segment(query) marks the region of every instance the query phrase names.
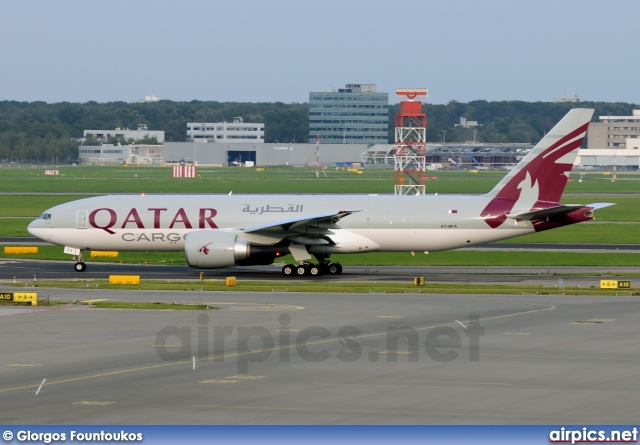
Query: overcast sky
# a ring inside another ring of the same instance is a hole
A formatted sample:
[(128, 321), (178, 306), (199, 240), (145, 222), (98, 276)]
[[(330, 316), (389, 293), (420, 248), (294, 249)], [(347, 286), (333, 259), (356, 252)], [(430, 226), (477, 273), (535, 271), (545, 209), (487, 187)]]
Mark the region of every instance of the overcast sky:
[(640, 1), (630, 0), (360, 0), (153, 0), (65, 1), (1, 0), (0, 5), (0, 100), (61, 102), (112, 101), (135, 102), (151, 94), (174, 101), (307, 102), (311, 91), (325, 91), (352, 83), (374, 83), (396, 103), (396, 88), (418, 87), (429, 89), (428, 102), (487, 100), (549, 101), (559, 96), (577, 94), (585, 100), (640, 103), (640, 65), (637, 29), (640, 23)]

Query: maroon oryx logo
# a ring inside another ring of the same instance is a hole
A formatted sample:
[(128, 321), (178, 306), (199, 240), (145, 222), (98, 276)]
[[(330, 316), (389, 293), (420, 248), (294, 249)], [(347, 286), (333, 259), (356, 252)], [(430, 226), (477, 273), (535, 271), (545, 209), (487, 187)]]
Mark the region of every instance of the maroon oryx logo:
[(203, 246), (199, 249), (199, 252), (204, 253), (206, 255), (208, 255), (209, 251), (209, 248), (207, 246), (210, 244), (207, 244)]
[(519, 210), (515, 204), (523, 205), (526, 210), (547, 208), (559, 202), (568, 178), (567, 173), (571, 171), (572, 164), (563, 159), (566, 155), (579, 148), (588, 126), (588, 122), (564, 136), (547, 148), (542, 150), (520, 169), (511, 171), (497, 187), (504, 183), (500, 189), (494, 189), (495, 193), (492, 199), (480, 215), (491, 228), (497, 228), (507, 219), (506, 215), (514, 209)]

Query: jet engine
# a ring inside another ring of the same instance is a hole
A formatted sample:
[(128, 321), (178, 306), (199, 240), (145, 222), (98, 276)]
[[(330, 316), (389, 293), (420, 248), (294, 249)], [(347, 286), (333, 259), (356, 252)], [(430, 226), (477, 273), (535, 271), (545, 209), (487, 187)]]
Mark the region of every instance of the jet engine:
[(185, 237), (185, 254), (187, 263), (190, 267), (207, 269), (229, 267), (237, 265), (265, 265), (273, 263), (275, 258), (288, 253), (286, 246), (256, 246), (241, 238), (238, 233), (219, 230), (200, 230), (189, 232)]

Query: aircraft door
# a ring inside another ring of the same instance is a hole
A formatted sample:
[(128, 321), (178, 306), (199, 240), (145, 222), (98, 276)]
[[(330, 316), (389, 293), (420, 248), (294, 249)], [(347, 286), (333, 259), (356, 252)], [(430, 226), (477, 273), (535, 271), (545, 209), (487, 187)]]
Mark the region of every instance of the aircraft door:
[(77, 211), (76, 220), (76, 228), (79, 229), (87, 229), (88, 219), (88, 210), (79, 210)]

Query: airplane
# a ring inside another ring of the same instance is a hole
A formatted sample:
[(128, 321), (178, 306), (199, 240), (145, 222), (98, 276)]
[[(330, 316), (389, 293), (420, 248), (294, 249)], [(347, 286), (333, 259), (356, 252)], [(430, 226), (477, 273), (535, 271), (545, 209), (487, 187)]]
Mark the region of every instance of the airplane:
[(591, 220), (595, 210), (613, 203), (563, 204), (559, 202), (594, 110), (577, 108), (572, 110), (489, 192), (483, 195), (233, 195), (123, 195), (91, 197), (62, 204), (47, 210), (28, 226), (28, 232), (44, 241), (63, 246), (65, 252), (74, 256), (76, 272), (86, 271), (83, 252), (89, 250), (146, 251), (184, 251), (188, 266), (201, 269), (270, 264), (279, 257), (291, 254), (297, 264), (285, 264), (281, 271), (286, 276), (340, 274), (343, 266), (330, 260), (331, 254), (349, 254), (369, 252), (431, 252), (448, 250), (501, 240)]

